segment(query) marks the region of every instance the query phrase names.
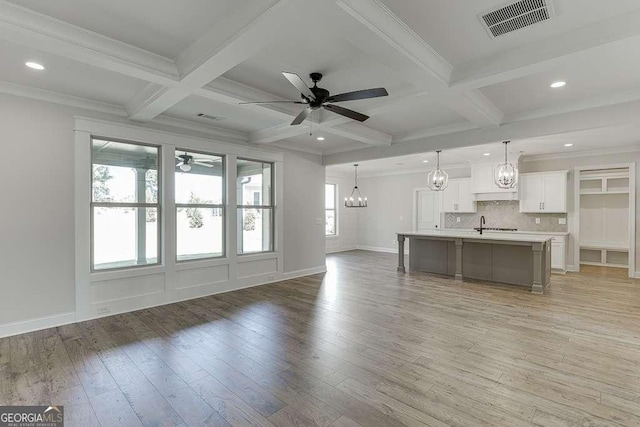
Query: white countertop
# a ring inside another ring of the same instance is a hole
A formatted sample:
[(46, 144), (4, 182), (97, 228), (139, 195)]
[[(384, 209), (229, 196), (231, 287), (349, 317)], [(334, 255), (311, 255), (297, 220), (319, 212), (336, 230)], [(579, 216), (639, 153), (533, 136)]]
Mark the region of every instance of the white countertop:
[(544, 242), (552, 240), (548, 235), (534, 235), (531, 233), (523, 234), (504, 232), (483, 232), (481, 236), (478, 231), (460, 230), (431, 230), (429, 231), (417, 231), (399, 232), (396, 234), (411, 237), (431, 237), (454, 238), (481, 240), (508, 241), (519, 242), (541, 243)]
[[(518, 234), (539, 235), (562, 236), (567, 236), (571, 233), (567, 232), (559, 232), (527, 231), (523, 231), (519, 230), (517, 231), (495, 230), (483, 230), (483, 233), (491, 233), (514, 234)], [(472, 229), (443, 229), (443, 231), (457, 231), (474, 232), (478, 232)]]

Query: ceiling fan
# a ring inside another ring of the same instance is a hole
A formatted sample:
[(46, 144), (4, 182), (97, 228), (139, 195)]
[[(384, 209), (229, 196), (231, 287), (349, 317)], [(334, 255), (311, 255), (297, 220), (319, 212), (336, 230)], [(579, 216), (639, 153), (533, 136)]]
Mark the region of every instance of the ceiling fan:
[(186, 151), (183, 155), (174, 155), (178, 161), (176, 165), (181, 171), (185, 172), (189, 172), (193, 166), (190, 165), (194, 164), (206, 167), (212, 167), (215, 165), (209, 164), (214, 160), (203, 158), (194, 158), (192, 155), (188, 155)]
[(301, 92), (301, 101), (274, 101), (252, 102), (244, 102), (240, 104), (259, 104), (282, 103), (290, 103), (308, 105), (292, 122), (291, 125), (299, 125), (307, 118), (312, 111), (322, 108), (357, 121), (363, 122), (367, 120), (369, 116), (334, 104), (332, 103), (347, 101), (359, 100), (380, 97), (389, 95), (385, 88), (376, 88), (361, 90), (334, 95), (331, 95), (329, 91), (323, 88), (318, 87), (317, 84), (322, 78), (322, 74), (315, 72), (309, 75), (314, 84), (310, 89), (301, 78), (298, 74), (287, 72), (281, 72), (286, 79)]

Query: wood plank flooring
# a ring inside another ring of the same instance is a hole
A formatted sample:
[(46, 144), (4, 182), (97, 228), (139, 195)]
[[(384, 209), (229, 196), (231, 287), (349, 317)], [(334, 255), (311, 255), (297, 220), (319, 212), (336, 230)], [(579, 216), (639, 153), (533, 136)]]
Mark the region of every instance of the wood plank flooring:
[(328, 273), (287, 281), (8, 338), (0, 339), (0, 404), (64, 404), (68, 426), (307, 426), (407, 426), (640, 425), (640, 281), (615, 277), (597, 277), (580, 274), (554, 275), (548, 295), (537, 296), (522, 288), (473, 282), (458, 283), (448, 278), (418, 273), (397, 274), (395, 255), (356, 251), (327, 256)]

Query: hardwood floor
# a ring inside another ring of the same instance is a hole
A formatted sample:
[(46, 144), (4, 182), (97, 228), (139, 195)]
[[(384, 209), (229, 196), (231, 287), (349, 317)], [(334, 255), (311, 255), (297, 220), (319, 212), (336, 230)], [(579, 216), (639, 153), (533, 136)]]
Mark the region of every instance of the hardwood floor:
[(419, 273), (397, 274), (395, 255), (358, 251), (327, 256), (328, 273), (12, 337), (0, 340), (0, 404), (64, 404), (68, 426), (114, 425), (269, 426), (309, 425), (332, 426), (456, 425), (460, 426), (577, 425), (640, 425), (640, 280), (572, 274), (554, 275), (548, 295), (533, 295), (524, 288), (465, 282)]

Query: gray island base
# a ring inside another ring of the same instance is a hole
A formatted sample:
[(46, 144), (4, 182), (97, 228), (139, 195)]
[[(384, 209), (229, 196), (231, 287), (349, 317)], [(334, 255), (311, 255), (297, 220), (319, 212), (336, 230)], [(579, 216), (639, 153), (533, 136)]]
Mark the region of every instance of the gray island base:
[(436, 230), (434, 231), (404, 232), (398, 233), (398, 271), (405, 272), (404, 247), (405, 239), (409, 238), (409, 270), (453, 276), (456, 280), (471, 279), (531, 287), (531, 293), (542, 294), (549, 285), (551, 273), (551, 238), (542, 236), (480, 234), (476, 232)]

